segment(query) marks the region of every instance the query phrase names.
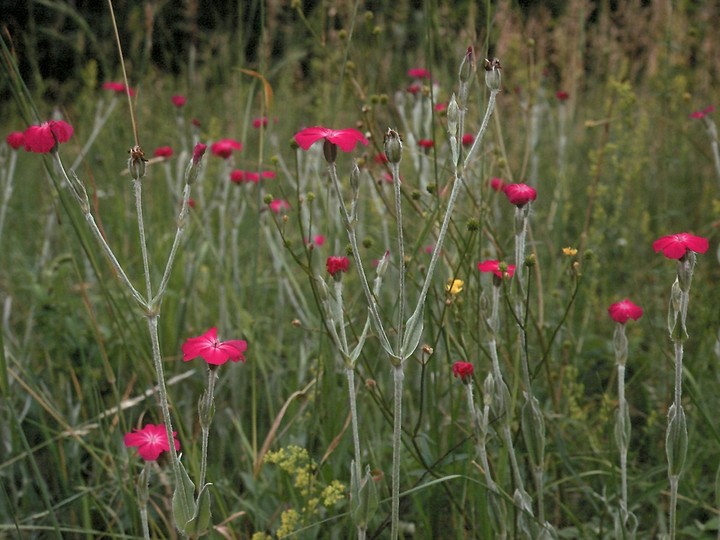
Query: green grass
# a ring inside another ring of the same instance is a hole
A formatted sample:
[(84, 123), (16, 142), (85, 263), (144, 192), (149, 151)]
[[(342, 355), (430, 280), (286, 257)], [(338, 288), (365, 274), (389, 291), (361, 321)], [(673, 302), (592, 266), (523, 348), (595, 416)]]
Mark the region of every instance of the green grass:
[[(209, 32), (198, 31), (196, 64), (164, 41), (193, 17), (155, 14), (155, 55), (180, 68), (174, 77), (152, 64), (141, 10), (129, 9), (126, 52), (131, 86), (137, 89), (138, 134), (146, 153), (171, 144), (170, 175), (180, 177), (191, 152), (191, 118), (199, 118), (202, 143), (230, 136), (243, 142), (234, 168), (276, 171), (276, 179), (229, 187), (224, 162), (207, 152), (187, 230), (162, 307), (159, 333), (175, 428), (182, 445), (183, 463), (194, 480), (200, 472), (200, 429), (196, 410), (207, 376), (201, 360), (182, 363), (182, 342), (217, 325), (222, 338), (248, 340), (247, 363), (221, 366), (210, 438), (208, 479), (212, 484), (214, 537), (247, 538), (260, 531), (276, 536), (284, 511), (298, 511), (297, 538), (346, 538), (355, 535), (347, 495), (335, 506), (309, 511), (309, 498), (337, 479), (349, 490), (352, 444), (345, 374), (328, 331), (315, 276), (326, 278), (325, 257), (347, 254), (348, 243), (319, 144), (306, 154), (290, 145), (293, 135), (304, 126), (356, 127), (370, 134), (370, 145), (338, 156), (338, 170), (348, 202), (351, 158), (361, 167), (358, 234), (363, 262), (372, 280), (374, 260), (396, 249), (392, 186), (383, 180), (384, 166), (374, 161), (388, 126), (399, 130), (406, 142), (401, 167), (409, 306), (420, 291), (451, 185), (452, 174), (444, 113), (435, 111), (425, 126), (412, 124), (416, 99), (430, 107), (427, 88), (416, 97), (406, 91), (408, 67), (432, 68), (436, 102), (446, 103), (457, 89), (457, 69), (468, 44), (502, 59), (504, 70), (496, 113), (461, 193), (428, 298), (421, 347), (405, 366), (400, 519), (419, 538), (492, 538), (486, 479), (480, 469), (463, 387), (450, 368), (459, 359), (475, 364), (475, 403), (481, 407), (490, 358), (481, 308), (491, 295), (492, 283), (475, 269), (478, 261), (496, 257), (513, 264), (513, 207), (488, 185), (494, 176), (535, 184), (527, 252), (537, 259), (529, 274), (528, 350), (533, 383), (545, 420), (545, 504), (547, 519), (563, 538), (614, 538), (613, 515), (619, 509), (620, 474), (613, 432), (617, 396), (609, 305), (627, 296), (646, 310), (642, 320), (628, 324), (629, 351), (626, 390), (633, 430), (629, 450), (629, 505), (639, 522), (638, 537), (653, 538), (667, 530), (668, 486), (665, 446), (666, 413), (673, 397), (673, 354), (665, 317), (676, 264), (651, 251), (653, 239), (685, 230), (710, 238), (711, 250), (698, 258), (689, 307), (683, 399), (689, 426), (689, 454), (680, 482), (677, 538), (711, 538), (719, 526), (716, 487), (718, 420), (716, 221), (719, 203), (711, 145), (703, 122), (687, 115), (714, 102), (718, 55), (694, 53), (692, 64), (679, 51), (713, 51), (717, 46), (707, 21), (719, 15), (713, 6), (676, 6), (671, 17), (659, 10), (651, 23), (640, 6), (585, 13), (582, 2), (552, 5), (554, 11), (465, 3), (449, 9), (433, 3), (375, 2), (369, 16), (363, 3), (341, 2), (300, 11), (253, 2)], [(141, 537), (135, 486), (142, 460), (121, 441), (130, 428), (163, 420), (154, 394), (142, 396), (157, 383), (144, 316), (122, 288), (48, 157), (19, 151), (1, 244), (0, 294), (3, 304), (0, 372), (0, 537)], [(51, 117), (56, 106), (76, 134), (59, 152), (69, 167), (92, 131), (95, 114), (113, 98), (100, 84), (119, 79), (107, 18), (89, 28), (77, 22), (83, 14), (38, 3), (54, 18), (73, 13), (60, 37), (74, 46), (73, 74), (61, 85), (40, 76), (42, 31), (11, 36), (25, 56), (13, 60), (31, 67), (24, 91), (4, 56), (2, 135)], [(145, 290), (131, 182), (124, 171), (133, 137), (125, 100), (121, 99), (76, 172), (90, 194), (92, 213), (136, 288)], [(393, 391), (390, 363), (372, 329), (356, 366), (363, 461), (378, 479), (380, 505), (368, 528), (369, 537), (389, 537)], [(150, 165), (143, 186), (151, 272), (157, 287), (175, 232), (179, 198), (167, 188), (164, 163)], [(517, 327), (503, 303), (498, 339), (500, 362), (513, 401), (511, 426), (527, 490), (538, 506), (519, 421), (522, 398)], [(172, 472), (163, 458), (153, 474), (149, 507), (151, 537), (172, 537)], [(492, 417), (487, 447), (493, 476), (504, 491), (510, 537), (516, 537), (512, 469), (498, 429), (504, 419)], [(295, 445), (308, 450), (311, 485), (306, 494), (278, 464), (262, 463), (263, 455)], [(364, 327), (367, 306), (353, 262), (343, 281), (348, 336), (353, 343)], [(466, 131), (477, 132), (489, 97), (481, 68), (471, 88)], [(396, 320), (398, 258), (394, 258), (378, 301), (385, 321)], [(287, 222), (269, 210), (263, 196), (288, 199)], [(171, 94), (185, 94), (184, 133), (178, 130)], [(465, 281), (462, 293), (451, 298), (444, 287), (452, 276)], [(436, 140), (427, 155), (410, 145), (414, 137)], [(245, 69), (261, 73), (273, 90), (269, 103), (261, 81)], [(0, 148), (0, 174), (8, 169), (10, 149)], [(303, 239), (319, 233), (327, 239), (311, 250)], [(267, 114), (267, 129), (253, 129), (252, 119)], [(402, 120), (395, 94), (403, 96), (408, 126)], [(571, 93), (563, 105), (554, 96), (558, 89)], [(566, 245), (581, 249), (575, 257), (561, 253)], [(258, 33), (257, 49), (247, 52), (253, 31)], [(251, 14), (257, 12), (263, 24), (253, 29)]]

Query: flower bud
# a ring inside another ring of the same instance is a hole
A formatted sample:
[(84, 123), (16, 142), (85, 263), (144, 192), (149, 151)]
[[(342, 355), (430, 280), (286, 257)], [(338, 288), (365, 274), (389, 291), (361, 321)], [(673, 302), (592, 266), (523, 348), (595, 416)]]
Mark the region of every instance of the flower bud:
[(501, 86), (501, 72), (502, 66), (498, 58), (494, 58), (491, 60), (485, 59), (485, 79), (487, 87), (492, 91), (499, 91)]
[(687, 454), (688, 438), (686, 418), (682, 405), (674, 404), (669, 408), (668, 419), (668, 426), (666, 436), (666, 450), (669, 476), (677, 476), (682, 472)]
[(130, 156), (128, 164), (129, 173), (133, 179), (138, 180), (145, 176), (147, 158), (146, 160), (144, 152), (140, 146), (136, 145), (129, 150)]
[(476, 64), (474, 52), (472, 47), (468, 47), (459, 69), (459, 78), (462, 83), (466, 83), (470, 81), (475, 72)]
[(402, 157), (402, 140), (399, 134), (395, 131), (389, 128), (387, 129), (384, 140), (384, 149), (389, 163), (393, 163), (396, 164), (400, 162)]

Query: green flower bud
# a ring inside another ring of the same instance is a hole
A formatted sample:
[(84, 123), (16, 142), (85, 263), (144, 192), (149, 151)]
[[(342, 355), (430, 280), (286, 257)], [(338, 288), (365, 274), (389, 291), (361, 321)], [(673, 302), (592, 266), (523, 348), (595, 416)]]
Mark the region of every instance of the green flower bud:
[(384, 148), (388, 161), (388, 162), (397, 164), (401, 161), (402, 155), (402, 140), (399, 134), (395, 131), (389, 128), (387, 129), (384, 140)]
[(498, 58), (494, 58), (491, 60), (485, 59), (485, 79), (487, 87), (492, 91), (499, 91), (501, 86), (501, 72), (502, 66)]

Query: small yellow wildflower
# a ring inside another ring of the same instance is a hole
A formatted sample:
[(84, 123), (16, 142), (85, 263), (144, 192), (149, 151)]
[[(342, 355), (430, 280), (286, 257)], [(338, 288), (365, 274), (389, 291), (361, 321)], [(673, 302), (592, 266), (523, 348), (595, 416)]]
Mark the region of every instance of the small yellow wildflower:
[(326, 508), (330, 508), (345, 498), (345, 485), (341, 482), (337, 480), (333, 480), (329, 485), (324, 488), (322, 492), (323, 504)]
[(577, 254), (578, 250), (569, 246), (562, 249), (563, 254), (567, 256), (574, 256)]
[(281, 525), (278, 529), (277, 534), (278, 538), (283, 538), (292, 534), (300, 522), (300, 514), (294, 509), (290, 508), (282, 512), (281, 517)]
[(446, 287), (446, 292), (450, 294), (451, 296), (455, 296), (459, 294), (463, 290), (464, 282), (463, 280), (450, 278), (447, 282)]
[(272, 540), (272, 536), (268, 535), (267, 533), (261, 532), (255, 532), (251, 538), (251, 540)]

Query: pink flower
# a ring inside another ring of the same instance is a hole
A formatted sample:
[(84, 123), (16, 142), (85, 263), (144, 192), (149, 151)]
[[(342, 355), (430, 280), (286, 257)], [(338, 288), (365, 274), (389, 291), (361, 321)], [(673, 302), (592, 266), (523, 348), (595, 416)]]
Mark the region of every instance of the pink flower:
[(188, 201), (188, 207), (190, 208), (194, 208), (196, 207), (196, 203), (194, 199), (193, 198), (189, 198)]
[(474, 371), (474, 367), (472, 363), (460, 361), (458, 361), (453, 364), (452, 369), (453, 374), (457, 379), (457, 377), (461, 378), (462, 382), (468, 384), (472, 381)]
[(503, 190), (511, 204), (521, 207), (532, 201), (536, 200), (537, 194), (535, 189), (523, 183), (507, 184), (503, 189)]
[(559, 102), (564, 102), (569, 99), (569, 93), (565, 91), (559, 91), (561, 90), (557, 91), (555, 95)]
[(687, 251), (691, 251), (702, 254), (706, 252), (709, 246), (708, 239), (687, 233), (680, 233), (662, 237), (653, 243), (653, 248), (656, 253), (662, 252), (664, 256), (670, 259), (681, 259), (686, 255)]
[(102, 89), (110, 90), (118, 94), (124, 94), (122, 95), (128, 94), (132, 97), (135, 96), (135, 90), (130, 87), (126, 87), (124, 83), (120, 82), (107, 82), (102, 85)]
[(261, 126), (264, 127), (268, 125), (268, 119), (266, 116), (262, 117), (261, 117), (253, 119), (252, 124), (254, 128), (260, 128)]
[(429, 70), (422, 68), (412, 68), (408, 70), (407, 75), (412, 78), (421, 79), (429, 79), (431, 75)]
[(245, 358), (243, 354), (247, 347), (247, 342), (243, 340), (236, 340), (220, 341), (217, 337), (217, 330), (214, 326), (204, 334), (194, 338), (188, 338), (182, 346), (183, 358), (184, 361), (189, 361), (195, 358), (200, 357), (211, 365), (220, 365), (224, 364), (229, 360), (236, 362), (240, 361), (245, 362)]
[(362, 145), (368, 145), (369, 141), (365, 138), (361, 132), (355, 129), (351, 128), (336, 130), (319, 126), (304, 129), (297, 133), (294, 138), (297, 143), (302, 149), (307, 151), (315, 142), (324, 139), (330, 143), (339, 146), (342, 151), (347, 152), (351, 152), (359, 141)]
[(202, 143), (197, 143), (193, 149), (192, 164), (197, 165), (203, 156), (208, 146)]
[[(169, 442), (165, 426), (161, 424), (147, 424), (140, 430), (136, 429), (124, 435), (124, 443), (126, 447), (137, 447), (140, 457), (147, 461), (156, 461), (162, 452), (170, 450)], [(173, 432), (173, 441), (176, 451), (180, 449), (180, 444), (176, 437), (176, 432)]]
[(196, 128), (200, 128), (201, 126), (201, 122), (200, 120), (196, 118), (192, 118), (191, 120), (191, 124)]
[[(500, 262), (497, 260), (486, 260), (478, 263), (477, 267), (480, 272), (491, 272), (499, 278), (503, 279), (503, 271), (500, 267)], [(507, 264), (504, 271), (505, 275), (510, 278), (514, 275), (515, 269), (515, 265)]]
[(711, 105), (704, 109), (692, 112), (689, 116), (690, 118), (697, 119), (701, 119), (715, 111), (715, 107)]
[(441, 113), (445, 112), (447, 108), (447, 104), (445, 103), (436, 103), (434, 108), (436, 112)]
[(186, 97), (182, 95), (172, 95), (171, 100), (172, 104), (177, 108), (179, 108), (183, 107), (186, 103)]
[(471, 133), (465, 133), (462, 137), (462, 144), (465, 146), (469, 146), (473, 144), (475, 139), (473, 134)]
[(225, 159), (229, 158), (234, 150), (238, 150), (238, 151), (242, 149), (242, 145), (240, 142), (233, 139), (229, 139), (221, 139), (215, 142), (211, 146), (211, 152), (212, 154)]
[(260, 174), (261, 178), (270, 180), (276, 178), (276, 173), (273, 171), (262, 171)]
[(431, 149), (434, 145), (434, 144), (433, 140), (427, 139), (419, 139), (417, 143), (420, 147), (426, 150), (427, 150)]
[(285, 200), (275, 199), (268, 204), (270, 208), (273, 213), (278, 214), (291, 208), (289, 203)]
[(154, 157), (159, 157), (170, 158), (173, 154), (173, 149), (169, 146), (162, 146), (157, 148), (156, 148), (153, 154)]
[(634, 320), (638, 320), (643, 314), (642, 308), (636, 305), (628, 299), (625, 299), (621, 301), (613, 304), (608, 308), (608, 313), (613, 320), (618, 323), (624, 324), (631, 318)]
[(25, 140), (23, 132), (16, 131), (8, 134), (6, 138), (6, 142), (12, 149), (16, 150), (23, 146)]
[(244, 180), (245, 176), (245, 171), (239, 170), (232, 170), (230, 174), (230, 180), (234, 183), (240, 183)]
[(63, 143), (68, 141), (71, 137), (73, 133), (73, 129), (71, 125), (63, 121), (57, 121), (51, 120), (38, 126), (34, 125), (27, 128), (24, 133), (24, 142), (25, 150), (38, 153), (45, 153), (50, 151), (55, 147), (56, 143)]
[(347, 272), (349, 268), (349, 258), (342, 256), (329, 256), (326, 261), (326, 267), (328, 272), (331, 276), (335, 277), (338, 272)]
[(381, 151), (381, 153), (375, 155), (374, 160), (376, 163), (383, 164), (388, 163), (388, 159), (385, 153)]
[(319, 247), (323, 245), (324, 244), (326, 240), (324, 236), (320, 234), (313, 236), (313, 243)]
[(505, 185), (506, 185), (503, 179), (497, 177), (493, 177), (490, 181), (490, 188), (497, 192), (504, 191)]
[(406, 91), (411, 94), (415, 95), (421, 92), (423, 86), (417, 83), (413, 83), (406, 88)]

